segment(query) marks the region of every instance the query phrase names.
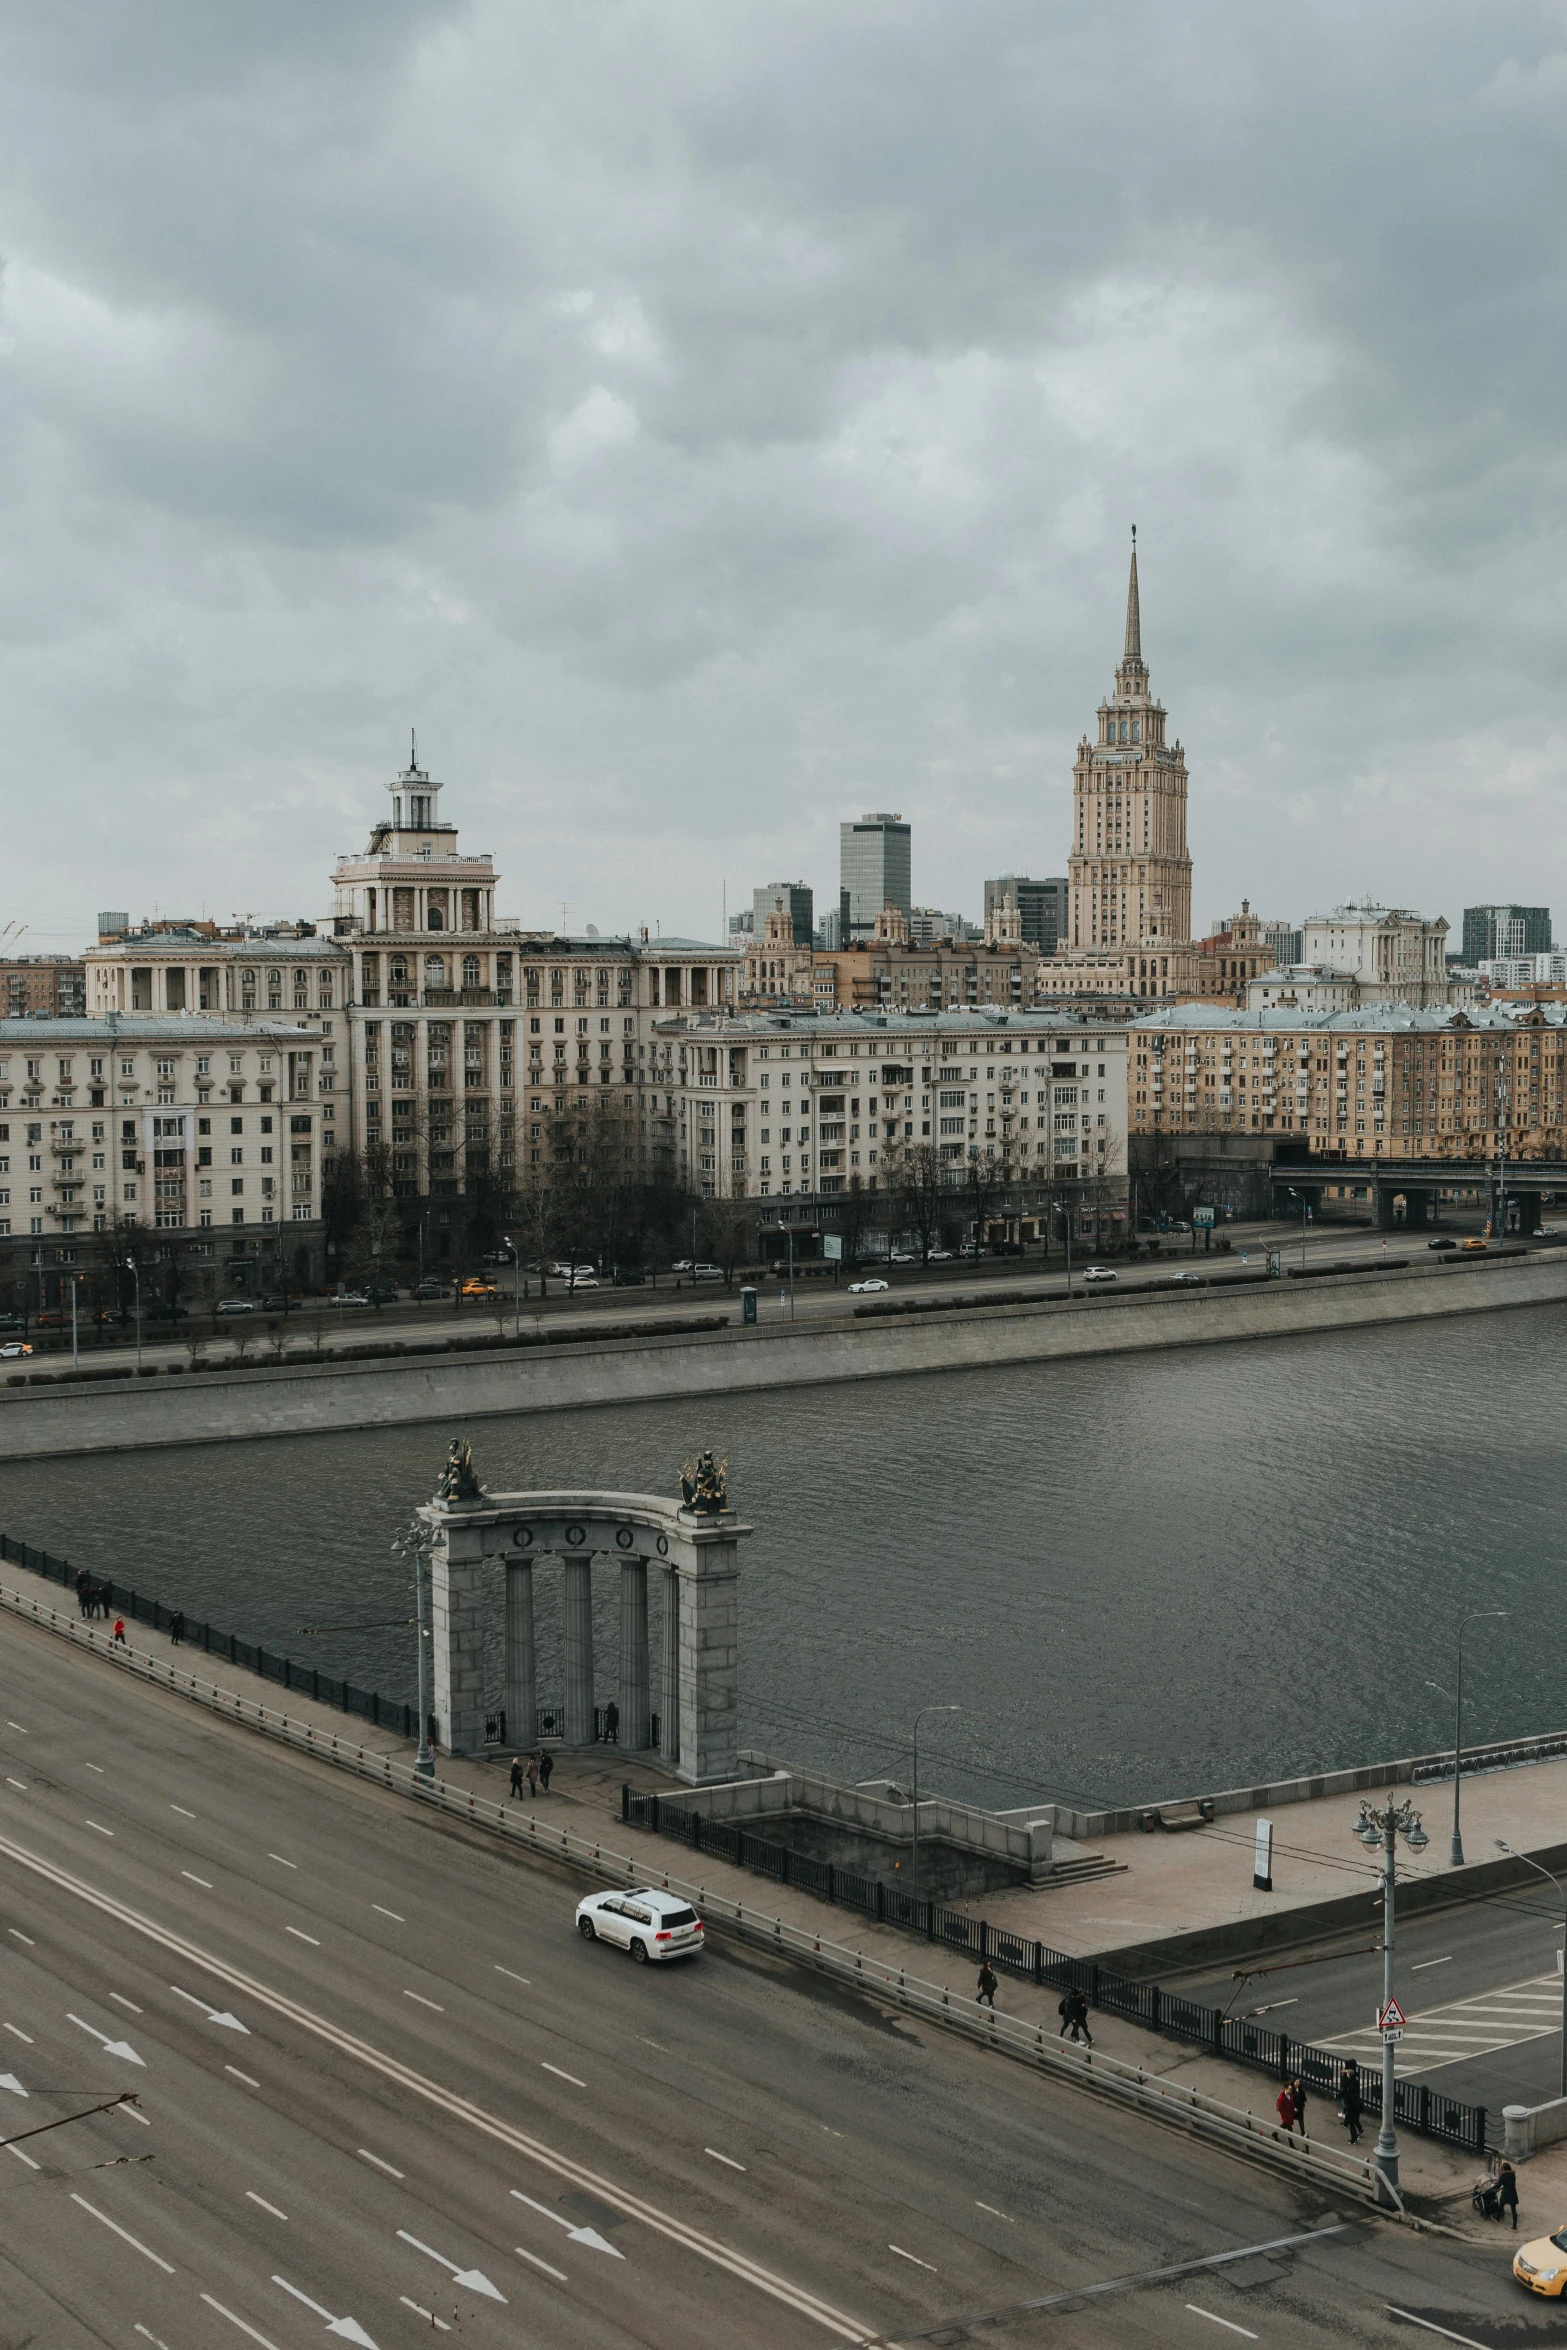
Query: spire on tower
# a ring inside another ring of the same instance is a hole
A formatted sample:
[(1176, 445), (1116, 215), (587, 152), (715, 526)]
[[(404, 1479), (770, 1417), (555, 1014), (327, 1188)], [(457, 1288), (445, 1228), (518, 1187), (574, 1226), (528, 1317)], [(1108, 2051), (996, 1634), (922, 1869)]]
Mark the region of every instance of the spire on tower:
[(1127, 603), (1124, 652), (1123, 659), (1128, 662), (1141, 660), (1140, 617), (1136, 548), (1136, 526), (1132, 525), (1132, 546)]

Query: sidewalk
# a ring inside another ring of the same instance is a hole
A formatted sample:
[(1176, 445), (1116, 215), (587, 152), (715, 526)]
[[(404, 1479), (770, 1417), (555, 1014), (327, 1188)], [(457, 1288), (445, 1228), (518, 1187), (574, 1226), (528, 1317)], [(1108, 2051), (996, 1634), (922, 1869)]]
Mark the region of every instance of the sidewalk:
[[(621, 1824), (620, 1785), (679, 1793), (668, 1774), (609, 1748), (559, 1756), (550, 1794), (515, 1809), (632, 1859), (653, 1883), (668, 1875), (697, 1885), (757, 1916), (764, 1915), (951, 1989), (955, 2003), (974, 1996), (974, 1968), (958, 1952), (912, 1937), (677, 1843)], [(372, 1757), (412, 1762), (413, 1744), (268, 1683), (137, 1624), (134, 1652), (209, 1686), (240, 1688), (247, 1701)], [(1115, 2017), (1096, 2014), (1090, 2019), (1097, 2048), (1156, 2077), (1207, 2094), (1271, 2123), (1277, 2086), (1269, 2077)], [(1487, 2243), (1494, 2236), (1468, 2212), (1468, 2186), (1480, 2166), (1475, 2158), (1407, 2133), (1402, 2142), (1404, 2186), (1431, 2215)], [(111, 1646), (108, 1622), (81, 1623), (52, 1604), (64, 1594), (8, 1572), (0, 1587), (22, 1602), (25, 1614), (76, 1623), (76, 1643), (102, 1655)], [(510, 1754), (477, 1760), (437, 1757), (437, 1776), (452, 1790), (482, 1795), (488, 1805), (507, 1800)], [(1058, 2029), (1057, 1992), (1006, 1978), (997, 1993), (1001, 2011), (1053, 2037)], [(1534, 2215), (1545, 2193), (1567, 2205), (1567, 2143), (1545, 2151), (1526, 2167), (1524, 2201)], [(1312, 2104), (1313, 2134), (1340, 2151), (1348, 2150), (1330, 2101), (1323, 2097)], [(0, 1640), (18, 1637), (11, 1607), (0, 1613)], [(1025, 1892), (1021, 1898), (1046, 1907), (1073, 1897)], [(1136, 1838), (1138, 1846), (1200, 1843), (1200, 1839)], [(1083, 1897), (1103, 1896), (1104, 1885), (1081, 1887)], [(1002, 1896), (984, 1905), (995, 1921)]]

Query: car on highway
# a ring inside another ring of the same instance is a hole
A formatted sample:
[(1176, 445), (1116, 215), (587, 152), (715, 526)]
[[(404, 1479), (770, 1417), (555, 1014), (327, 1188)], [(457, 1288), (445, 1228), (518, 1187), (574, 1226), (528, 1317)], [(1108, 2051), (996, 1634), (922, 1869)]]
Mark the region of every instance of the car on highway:
[(1513, 2260), (1513, 2275), (1531, 2291), (1546, 2297), (1561, 2298), (1567, 2286), (1567, 2226), (1554, 2234), (1529, 2241), (1520, 2247)]
[(490, 1300), (499, 1295), (496, 1286), (487, 1280), (479, 1277), (470, 1277), (462, 1281), (459, 1290), (459, 1297), (463, 1299)]
[(1556, 1227), (1543, 1225), (1535, 1228), (1532, 1236), (1536, 1238), (1556, 1237)]
[(9, 1360), (28, 1358), (32, 1356), (34, 1350), (30, 1344), (18, 1341), (8, 1341), (0, 1345), (0, 1359)]
[(1091, 1265), (1084, 1270), (1083, 1278), (1086, 1283), (1114, 1283), (1119, 1277), (1114, 1269), (1097, 1265)]
[(1431, 1239), (1427, 1244), (1428, 1250), (1435, 1251), (1453, 1251), (1459, 1246), (1458, 1242), (1451, 1237), (1442, 1236)]
[[(229, 1317), (250, 1314), (256, 1311), (255, 1301), (245, 1298), (234, 1297), (219, 1301), (215, 1309), (217, 1317)], [(344, 1302), (333, 1298), (332, 1303)]]
[(1487, 1246), (1485, 1239), (1477, 1236), (1468, 1237), (1460, 1244), (1462, 1252), (1480, 1252), (1485, 1250)]
[(596, 1272), (576, 1272), (568, 1285), (573, 1293), (590, 1290), (597, 1290), (600, 1285)]
[(860, 1295), (887, 1291), (890, 1286), (887, 1281), (879, 1277), (873, 1277), (849, 1284), (849, 1294)]
[(638, 1963), (656, 1962), (698, 1954), (703, 1947), (704, 1929), (695, 1911), (683, 1900), (664, 1891), (641, 1889), (588, 1895), (577, 1905), (576, 1922), (584, 1942), (602, 1941), (628, 1950)]
[(412, 1292), (415, 1299), (427, 1301), (446, 1297), (450, 1293), (448, 1284), (432, 1275), (421, 1280)]
[(952, 1261), (953, 1252), (943, 1248), (930, 1250), (926, 1263), (935, 1263)]
[(700, 1261), (682, 1260), (672, 1266), (671, 1270), (678, 1276), (698, 1281), (711, 1280), (722, 1280), (724, 1276), (723, 1267), (714, 1264)]
[(1181, 1270), (1170, 1276), (1171, 1284), (1176, 1285), (1201, 1285), (1205, 1277), (1194, 1270)]
[(389, 1304), (397, 1301), (399, 1293), (396, 1283), (389, 1279), (371, 1280), (366, 1289), (365, 1294), (371, 1305)]
[(326, 1301), (329, 1307), (337, 1309), (360, 1308), (367, 1307), (370, 1301), (362, 1291), (349, 1291), (331, 1296)]
[(892, 1250), (889, 1256), (889, 1263), (896, 1265), (907, 1265), (916, 1264), (921, 1261), (917, 1252), (902, 1250)]
[(612, 1274), (612, 1287), (619, 1288), (642, 1286), (646, 1285), (646, 1275), (643, 1271), (632, 1268), (616, 1267)]

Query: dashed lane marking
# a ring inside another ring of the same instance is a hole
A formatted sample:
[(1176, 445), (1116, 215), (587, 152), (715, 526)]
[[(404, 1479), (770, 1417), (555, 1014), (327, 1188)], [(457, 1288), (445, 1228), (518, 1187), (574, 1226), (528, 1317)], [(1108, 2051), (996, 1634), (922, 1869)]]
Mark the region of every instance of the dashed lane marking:
[(180, 1872), (184, 1878), (204, 1889), (213, 1889), (212, 1882), (204, 1879), (189, 1871)]
[(939, 2273), (934, 2266), (893, 2243), (889, 2243), (888, 2249), (909, 2262), (933, 2273)]
[(112, 1838), (116, 1832), (91, 1819), (87, 1819), (85, 1823), (91, 1828), (104, 1836)]
[(441, 2005), (412, 1990), (405, 1989), (403, 1995), (411, 2000), (423, 2005), (437, 2013), (445, 2013), (445, 2008)]
[(9, 1928), (8, 1933), (28, 1947), (36, 1947), (33, 1939), (15, 1928)]
[(743, 2173), (747, 2168), (745, 2165), (709, 2146), (705, 2146), (704, 2151), (707, 2155), (725, 2165)]
[(261, 2350), (277, 2350), (277, 2345), (205, 2291), (201, 2293), (200, 2299), (253, 2341), (261, 2346)]
[(515, 2252), (527, 2263), (546, 2274), (558, 2283), (565, 2284), (568, 2280), (566, 2275), (541, 2258), (522, 2247), (514, 2247)]
[(138, 2006), (127, 1997), (112, 1991), (108, 1995), (109, 1999), (120, 2005), (128, 2011), (138, 2015), (144, 2012), (142, 2008)]
[(1197, 2315), (1225, 2329), (1255, 2341), (1260, 2338), (1256, 2333), (1233, 2321), (1228, 2320), (1196, 2304), (1185, 2304), (1189, 2313)]
[(1465, 2350), (1484, 2350), (1484, 2346), (1474, 2341), (1472, 2337), (1465, 2336), (1425, 2318), (1392, 2305), (1387, 2305), (1389, 2313), (1399, 2317), (1405, 2321), (1448, 2340), (1465, 2346)]
[(575, 2076), (544, 2060), (541, 2067), (570, 2084), (585, 2089), (587, 2085), (584, 2081)]
[(231, 2064), (225, 2064), (225, 2070), (251, 2089), (259, 2090), (260, 2085), (258, 2081)]
[(400, 2304), (411, 2310), (422, 2321), (443, 2332), (451, 2331), (450, 2324), (405, 2295), (399, 2295)]
[(372, 1903), (370, 1907), (378, 1913), (396, 1922), (406, 1922), (406, 1918), (399, 1913), (394, 1912), (378, 1903)]
[(193, 1812), (177, 1804), (171, 1803), (170, 1808), (179, 1815), (194, 1820), (197, 1815)]
[(399, 2181), (404, 2179), (406, 2173), (397, 2169), (370, 2150), (359, 2148), (355, 2150), (362, 2159)]
[(321, 1947), (319, 1939), (291, 1926), (285, 1926), (285, 1932), (294, 1937), (314, 1947)]
[(281, 2221), (287, 2222), (289, 2216), (253, 2190), (246, 2190), (246, 2197), (262, 2209)]
[(70, 2199), (166, 2273), (176, 2274), (173, 2266), (79, 2194), (73, 2192)]
[(34, 2044), (32, 2037), (8, 2020), (3, 2027), (29, 2046)]
[(497, 1962), (495, 1969), (515, 1981), (531, 1988), (531, 1979), (524, 1977), (510, 1969), (503, 1966)]
[(288, 1869), (297, 1871), (297, 1864), (276, 1853), (269, 1852), (267, 1856)]
[(28, 1784), (7, 1775), (6, 1784), (18, 1791), (29, 1791)]

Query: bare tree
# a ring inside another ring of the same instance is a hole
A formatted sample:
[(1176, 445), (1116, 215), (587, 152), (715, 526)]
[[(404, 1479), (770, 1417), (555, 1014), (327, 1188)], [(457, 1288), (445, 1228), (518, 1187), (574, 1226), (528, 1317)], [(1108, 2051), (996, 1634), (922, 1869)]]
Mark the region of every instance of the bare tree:
[(899, 1214), (907, 1230), (917, 1239), (922, 1264), (927, 1264), (932, 1250), (940, 1242), (943, 1195), (951, 1196), (948, 1172), (937, 1145), (925, 1142), (905, 1144), (893, 1167)]

